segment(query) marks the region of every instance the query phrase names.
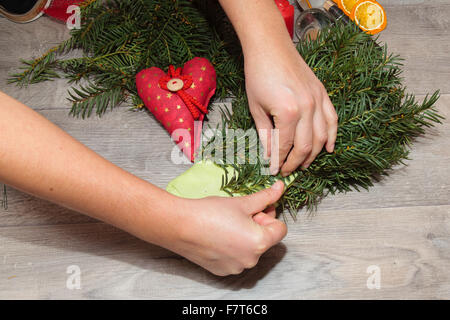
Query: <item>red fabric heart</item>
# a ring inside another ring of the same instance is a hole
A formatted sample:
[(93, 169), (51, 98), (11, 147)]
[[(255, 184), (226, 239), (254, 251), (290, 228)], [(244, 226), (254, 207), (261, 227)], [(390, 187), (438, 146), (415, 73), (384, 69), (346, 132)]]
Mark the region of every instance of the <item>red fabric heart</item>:
[[(172, 75), (176, 71), (170, 67), (168, 75), (161, 68), (153, 67), (140, 71), (136, 76), (136, 82), (138, 93), (147, 108), (164, 127), (173, 138), (175, 142), (190, 160), (194, 162), (195, 154), (200, 145), (201, 131), (202, 122), (204, 118), (204, 114), (211, 98), (214, 94), (216, 89), (216, 73), (213, 66), (207, 59), (197, 57), (185, 63), (183, 69), (176, 69), (179, 73), (179, 77)], [(190, 87), (178, 90), (176, 82), (183, 79), (181, 83), (188, 84), (192, 83)], [(178, 131), (173, 134), (176, 129), (184, 129), (184, 131)], [(186, 100), (191, 106), (187, 106), (185, 102)]]

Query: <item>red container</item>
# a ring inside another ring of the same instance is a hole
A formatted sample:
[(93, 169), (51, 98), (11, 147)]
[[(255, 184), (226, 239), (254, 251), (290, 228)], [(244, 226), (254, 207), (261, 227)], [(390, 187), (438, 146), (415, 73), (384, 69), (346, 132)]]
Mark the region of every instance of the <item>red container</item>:
[(276, 4), (282, 15), (285, 21), (286, 26), (291, 37), (292, 39), (293, 37), (294, 17), (294, 6), (290, 4), (288, 0), (275, 0)]

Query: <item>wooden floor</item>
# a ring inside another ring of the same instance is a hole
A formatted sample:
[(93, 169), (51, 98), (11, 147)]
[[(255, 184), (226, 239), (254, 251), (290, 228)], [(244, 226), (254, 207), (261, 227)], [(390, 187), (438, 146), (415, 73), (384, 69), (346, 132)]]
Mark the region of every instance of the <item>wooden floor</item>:
[[(8, 188), (9, 211), (0, 210), (0, 298), (89, 299), (121, 298), (130, 299), (216, 299), (271, 299), (350, 298), (373, 299), (450, 298), (450, 32), (450, 4), (448, 0), (435, 1), (413, 0), (381, 0), (389, 18), (388, 27), (381, 36), (392, 51), (406, 57), (404, 77), (409, 90), (422, 99), (426, 93), (440, 88), (442, 95), (437, 106), (447, 118), (444, 123), (417, 141), (407, 166), (398, 167), (368, 192), (341, 194), (324, 199), (313, 217), (302, 214), (297, 222), (288, 221), (289, 233), (283, 242), (266, 253), (255, 268), (237, 276), (221, 278), (212, 275), (186, 260), (168, 251), (141, 241), (119, 230), (79, 214)], [(67, 86), (64, 80), (38, 84), (22, 90), (6, 83), (7, 74), (17, 70), (19, 58), (36, 57), (68, 36), (66, 27), (44, 17), (31, 24), (19, 25), (0, 18), (0, 89), (32, 107), (104, 157), (134, 174), (162, 187), (187, 168), (171, 164), (170, 157), (171, 146), (168, 136), (152, 117), (144, 113), (133, 113), (125, 106), (108, 113), (103, 118), (77, 119), (68, 116)], [(67, 268), (72, 265), (80, 266), (81, 274), (81, 290), (71, 290), (66, 287)], [(370, 268), (379, 269), (380, 289), (369, 289), (367, 284)]]

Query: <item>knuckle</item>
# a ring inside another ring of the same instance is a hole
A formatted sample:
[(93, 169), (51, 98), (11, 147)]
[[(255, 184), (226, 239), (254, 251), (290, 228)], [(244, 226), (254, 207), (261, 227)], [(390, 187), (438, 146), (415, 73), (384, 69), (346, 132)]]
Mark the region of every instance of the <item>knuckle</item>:
[[(260, 191), (260, 196), (261, 196), (259, 201), (264, 202), (270, 202), (270, 200), (272, 197), (272, 191), (268, 188), (269, 189), (264, 189)], [(251, 238), (251, 242), (249, 242), (253, 245), (258, 241), (257, 236), (253, 236), (255, 237)]]
[(336, 112), (337, 111), (333, 111), (330, 116), (330, 120), (333, 125), (336, 125), (338, 122), (338, 116)]
[(261, 198), (266, 199), (270, 199), (272, 196), (272, 192), (270, 188), (266, 188), (268, 189), (264, 189), (260, 191), (261, 193)]
[(279, 139), (278, 143), (280, 150), (283, 149), (289, 149), (294, 143), (294, 132), (287, 133), (289, 132), (285, 131), (284, 132), (280, 130), (279, 133)]
[(314, 98), (310, 97), (306, 98), (302, 101), (302, 109), (306, 111), (312, 111), (314, 109), (315, 105), (315, 103)]
[(220, 277), (224, 277), (229, 275), (229, 273), (227, 272), (219, 271), (215, 272), (217, 271), (212, 271), (213, 274)]
[(255, 267), (258, 262), (259, 259), (256, 257), (251, 259), (250, 259), (244, 263), (244, 267), (247, 269), (251, 269), (251, 268)]
[(243, 266), (239, 266), (239, 267), (232, 268), (231, 272), (230, 273), (230, 274), (235, 275), (241, 274), (244, 270), (245, 268)]
[[(282, 144), (284, 145), (279, 147), (279, 154), (282, 155), (287, 155), (289, 152), (291, 148), (293, 143), (289, 143), (289, 142), (285, 144)], [(284, 159), (279, 159), (282, 160)]]
[(210, 267), (205, 269), (207, 270), (212, 273), (212, 274), (216, 276), (223, 277), (229, 275), (229, 273), (228, 268), (218, 267)]
[(323, 86), (319, 85), (314, 89), (313, 93), (316, 98), (321, 99), (324, 95), (326, 91), (325, 90)]
[(273, 195), (272, 189), (268, 188), (267, 188), (263, 190), (263, 194), (264, 198), (268, 201), (272, 198), (272, 193)]
[(326, 132), (323, 132), (319, 134), (317, 138), (318, 142), (322, 144), (323, 144), (328, 140), (328, 136), (327, 136)]
[(303, 153), (310, 153), (312, 150), (312, 144), (310, 143), (306, 143), (304, 144), (299, 148), (301, 149)]
[(289, 134), (285, 131), (283, 135), (281, 130), (280, 129), (279, 136), (280, 134), (279, 141), (280, 149), (283, 148), (290, 148), (294, 142), (294, 136), (293, 134)]
[(259, 255), (263, 253), (268, 249), (268, 244), (264, 240), (264, 236), (262, 233), (255, 237), (255, 241), (253, 245), (253, 252)]
[(260, 253), (265, 251), (266, 249), (266, 244), (265, 244), (263, 232), (262, 231), (254, 234), (249, 240), (249, 245), (250, 243), (249, 249), (251, 253), (252, 254), (257, 253), (255, 254), (260, 254)]
[(300, 113), (300, 108), (295, 104), (290, 104), (285, 107), (284, 112), (285, 117), (289, 120), (293, 117), (295, 117), (299, 115)]
[(263, 242), (263, 236), (262, 232), (258, 232), (254, 234), (251, 240), (252, 246), (254, 248), (258, 248)]
[(267, 251), (269, 247), (268, 248), (268, 244), (261, 242), (256, 248), (255, 252), (258, 254), (261, 254)]
[(312, 143), (303, 143), (303, 144), (299, 146), (298, 150), (298, 154), (300, 155), (304, 155), (309, 154), (312, 150)]

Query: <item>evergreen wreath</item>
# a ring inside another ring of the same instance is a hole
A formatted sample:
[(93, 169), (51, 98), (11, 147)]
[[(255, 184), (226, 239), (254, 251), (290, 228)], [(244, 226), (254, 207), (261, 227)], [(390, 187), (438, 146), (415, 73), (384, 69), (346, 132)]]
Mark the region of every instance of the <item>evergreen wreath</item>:
[[(79, 84), (68, 91), (73, 104), (70, 114), (87, 118), (94, 112), (99, 116), (125, 101), (138, 109), (144, 105), (136, 92), (135, 76), (139, 71), (150, 66), (165, 68), (171, 64), (180, 66), (196, 56), (206, 57), (213, 64), (217, 74), (216, 98), (233, 97), (232, 112), (222, 109), (223, 131), (227, 128), (247, 130), (255, 126), (249, 111), (245, 89), (242, 52), (235, 34), (225, 16), (214, 1), (162, 0), (89, 0), (81, 4), (82, 21), (80, 29), (71, 30), (71, 37), (37, 59), (24, 61), (23, 71), (11, 76), (10, 81), (23, 86), (64, 76), (72, 83)], [(366, 189), (389, 169), (407, 159), (410, 145), (414, 137), (424, 133), (424, 129), (440, 122), (441, 117), (433, 106), (439, 97), (438, 91), (418, 102), (413, 95), (407, 94), (401, 78), (401, 58), (388, 52), (386, 45), (381, 46), (376, 38), (364, 33), (352, 24), (346, 25), (336, 23), (321, 33), (316, 40), (298, 43), (297, 50), (324, 85), (338, 114), (339, 126), (334, 153), (322, 152), (307, 170), (299, 169), (288, 177), (261, 175), (259, 168), (265, 163), (262, 159), (255, 164), (232, 165), (218, 164), (226, 169), (222, 175), (221, 188), (230, 195), (250, 194), (270, 185), (278, 179), (283, 179), (288, 188), (280, 201), (281, 208), (289, 210), (294, 216), (301, 207), (313, 208), (326, 193), (344, 192), (361, 187)], [(81, 48), (83, 57), (64, 59), (64, 53)], [(212, 136), (205, 150), (227, 137)]]

